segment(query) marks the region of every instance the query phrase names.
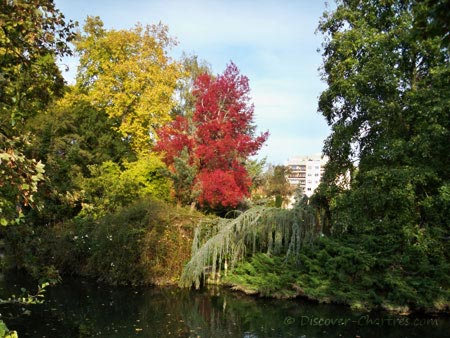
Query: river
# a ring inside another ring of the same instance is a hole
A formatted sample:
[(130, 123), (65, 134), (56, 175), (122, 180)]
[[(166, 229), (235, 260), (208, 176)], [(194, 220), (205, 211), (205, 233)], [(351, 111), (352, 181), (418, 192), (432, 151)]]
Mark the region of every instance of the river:
[[(302, 300), (279, 300), (251, 297), (222, 288), (211, 288), (207, 290), (193, 291), (165, 287), (145, 288), (111, 287), (76, 278), (65, 278), (62, 283), (47, 290), (44, 304), (27, 306), (2, 305), (0, 309), (3, 319), (10, 329), (18, 330), (20, 338), (28, 337), (39, 338), (72, 338), (93, 337), (116, 338), (143, 337), (190, 337), (194, 338), (219, 337), (235, 337), (258, 338), (268, 337), (329, 338), (402, 338), (424, 337), (431, 338), (445, 338), (450, 336), (450, 317), (427, 318), (399, 317), (384, 313), (356, 313), (344, 306), (319, 304)], [(2, 298), (20, 289), (23, 279), (19, 284), (17, 276), (4, 276), (0, 282)], [(24, 282), (30, 286), (29, 281)]]

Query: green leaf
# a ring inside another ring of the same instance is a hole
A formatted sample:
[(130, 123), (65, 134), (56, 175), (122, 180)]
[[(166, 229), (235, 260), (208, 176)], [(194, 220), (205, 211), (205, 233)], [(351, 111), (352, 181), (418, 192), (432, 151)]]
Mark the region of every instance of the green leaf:
[(0, 321), (0, 338), (4, 337), (6, 333), (8, 330), (5, 323), (1, 320)]

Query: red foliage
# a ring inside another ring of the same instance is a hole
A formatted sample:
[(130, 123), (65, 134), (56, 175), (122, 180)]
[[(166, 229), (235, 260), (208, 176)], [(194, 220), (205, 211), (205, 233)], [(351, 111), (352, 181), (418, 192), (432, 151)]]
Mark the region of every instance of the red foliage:
[(158, 152), (164, 153), (164, 161), (170, 168), (174, 162), (174, 158), (178, 157), (184, 149), (191, 153), (194, 146), (194, 139), (190, 131), (190, 125), (188, 120), (182, 116), (178, 116), (175, 120), (161, 128), (157, 132), (160, 140), (155, 144), (154, 150)]
[(237, 173), (231, 170), (225, 171), (221, 169), (217, 169), (212, 171), (200, 171), (196, 181), (200, 188), (201, 193), (200, 194), (198, 200), (201, 205), (207, 204), (214, 207), (220, 205), (226, 207), (230, 206), (235, 208), (244, 197), (249, 195), (248, 189), (251, 183), (251, 181), (246, 172)]
[(164, 153), (164, 159), (167, 165), (173, 170), (173, 162), (183, 149), (187, 149), (190, 156), (190, 163), (198, 167), (198, 172), (195, 182), (201, 192), (197, 200), (201, 205), (235, 207), (248, 194), (251, 181), (245, 168), (244, 163), (248, 157), (256, 154), (268, 136), (267, 132), (255, 137), (254, 135), (255, 127), (253, 123), (254, 106), (250, 103), (248, 78), (240, 74), (237, 67), (232, 62), (226, 69), (224, 73), (214, 78), (207, 74), (200, 75), (196, 80), (193, 93), (196, 99), (196, 108), (191, 121), (184, 117), (179, 117), (158, 132), (159, 140), (155, 149)]

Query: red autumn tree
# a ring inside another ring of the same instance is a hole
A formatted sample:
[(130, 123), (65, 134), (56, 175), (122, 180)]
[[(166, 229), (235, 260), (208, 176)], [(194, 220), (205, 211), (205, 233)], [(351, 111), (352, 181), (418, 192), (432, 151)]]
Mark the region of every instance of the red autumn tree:
[[(255, 155), (268, 137), (268, 132), (255, 137), (255, 126), (253, 122), (254, 108), (250, 101), (248, 78), (240, 74), (235, 64), (230, 63), (224, 72), (216, 77), (206, 74), (200, 75), (195, 82), (193, 94), (196, 100), (195, 109), (192, 117), (181, 116), (158, 131), (159, 140), (156, 145), (155, 149), (163, 154), (165, 162), (176, 177), (181, 177), (183, 173), (177, 171), (184, 166), (176, 165), (182, 158), (184, 164), (195, 169), (195, 178), (186, 183), (190, 185), (190, 191), (196, 191), (194, 197), (200, 205), (215, 208), (226, 207), (236, 207), (243, 199), (249, 195), (251, 180), (245, 167), (245, 162), (249, 156)], [(177, 198), (181, 200), (180, 192), (176, 191)]]

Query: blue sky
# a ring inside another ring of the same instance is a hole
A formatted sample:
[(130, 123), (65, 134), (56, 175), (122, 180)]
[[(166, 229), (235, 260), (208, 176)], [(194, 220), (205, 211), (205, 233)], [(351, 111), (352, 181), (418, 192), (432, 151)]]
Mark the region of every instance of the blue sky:
[[(271, 164), (283, 164), (290, 157), (321, 152), (324, 139), (329, 135), (329, 129), (324, 119), (317, 111), (318, 97), (326, 85), (320, 80), (319, 68), (322, 58), (317, 49), (321, 47), (322, 36), (315, 33), (319, 19), (326, 8), (324, 0), (190, 0), (130, 0), (126, 1), (106, 0), (55, 0), (56, 5), (68, 19), (76, 20), (82, 25), (87, 15), (99, 16), (103, 21), (107, 29), (129, 29), (139, 22), (143, 24), (155, 24), (160, 21), (169, 27), (169, 34), (177, 39), (179, 44), (170, 52), (176, 60), (183, 51), (189, 54), (195, 54), (210, 64), (214, 73), (221, 73), (229, 62), (233, 61), (244, 75), (249, 78), (252, 98), (255, 106), (255, 122), (259, 131), (269, 130), (270, 134), (268, 141), (259, 153), (258, 158), (266, 157)], [(71, 70), (64, 75), (68, 81), (72, 83), (76, 69), (76, 60), (66, 60)]]

